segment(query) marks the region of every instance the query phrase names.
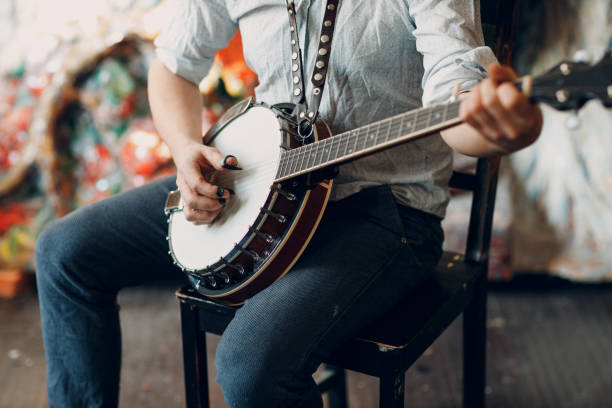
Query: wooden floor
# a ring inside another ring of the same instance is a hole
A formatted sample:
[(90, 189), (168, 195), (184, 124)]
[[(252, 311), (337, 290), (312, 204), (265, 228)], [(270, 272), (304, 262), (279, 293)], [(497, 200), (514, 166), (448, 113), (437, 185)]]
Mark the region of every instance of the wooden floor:
[[(490, 407), (612, 407), (612, 286), (573, 285), (555, 280), (541, 279), (491, 287), (488, 310), (488, 348), (487, 403)], [(123, 359), (120, 406), (125, 407), (184, 407), (178, 304), (173, 295), (174, 287), (128, 289), (120, 295), (123, 331)], [(46, 406), (44, 360), (36, 295), (33, 290), (15, 300), (0, 302), (0, 408), (33, 408)], [(460, 407), (461, 395), (461, 323), (459, 319), (408, 372), (406, 384), (406, 405), (416, 407)], [(349, 372), (349, 403), (351, 408), (368, 408), (377, 406), (377, 383), (373, 378)], [(216, 384), (212, 390), (213, 407), (226, 407)], [(211, 336), (209, 340), (209, 354), (213, 355), (218, 338)], [(214, 379), (214, 367), (209, 367), (210, 377)]]

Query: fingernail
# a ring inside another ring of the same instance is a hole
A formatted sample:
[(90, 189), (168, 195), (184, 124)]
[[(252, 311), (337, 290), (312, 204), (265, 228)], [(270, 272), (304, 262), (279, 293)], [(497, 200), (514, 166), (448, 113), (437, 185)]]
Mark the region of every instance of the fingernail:
[(218, 198), (218, 202), (223, 206), (225, 206), (226, 202), (226, 199), (224, 198)]
[(224, 187), (218, 187), (216, 193), (216, 194), (218, 197), (222, 197), (224, 193), (225, 189)]
[(235, 191), (233, 189), (225, 187), (226, 190), (229, 191), (230, 195), (235, 195)]
[(225, 156), (221, 164), (221, 167), (231, 170), (243, 170), (240, 167), (229, 164), (228, 161), (231, 158), (236, 159), (236, 161), (237, 161), (236, 157), (232, 155), (228, 155), (226, 156)]

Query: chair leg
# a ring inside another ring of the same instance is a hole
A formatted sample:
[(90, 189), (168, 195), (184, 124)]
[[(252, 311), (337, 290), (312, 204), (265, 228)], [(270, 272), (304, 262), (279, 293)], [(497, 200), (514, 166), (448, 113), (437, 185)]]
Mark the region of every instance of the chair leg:
[(325, 365), (325, 369), (333, 372), (332, 377), (333, 375), (332, 383), (326, 391), (328, 396), (329, 406), (331, 408), (347, 408), (346, 383), (346, 377), (345, 370), (342, 368), (329, 365)]
[(487, 300), (486, 283), (486, 273), (476, 286), (473, 300), (466, 308), (463, 314), (463, 406), (481, 408), (485, 407), (486, 358), (486, 304)]
[(395, 372), (390, 375), (381, 377), (379, 385), (379, 408), (404, 408), (404, 402), (405, 376), (405, 371)]
[(205, 333), (200, 329), (197, 314), (197, 310), (194, 305), (190, 305), (181, 301), (181, 321), (183, 346), (184, 376), (187, 408), (209, 408), (206, 344)]

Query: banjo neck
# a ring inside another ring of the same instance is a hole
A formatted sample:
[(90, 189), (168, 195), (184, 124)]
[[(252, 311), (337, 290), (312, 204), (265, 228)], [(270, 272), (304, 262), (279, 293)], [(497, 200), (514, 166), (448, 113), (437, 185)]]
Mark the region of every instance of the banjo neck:
[(362, 157), (411, 140), (423, 137), (460, 123), (459, 112), (460, 101), (455, 101), (450, 103), (412, 110), (335, 136), (290, 150), (282, 151), (276, 176), (275, 182), (279, 182), (320, 169), (357, 159)]

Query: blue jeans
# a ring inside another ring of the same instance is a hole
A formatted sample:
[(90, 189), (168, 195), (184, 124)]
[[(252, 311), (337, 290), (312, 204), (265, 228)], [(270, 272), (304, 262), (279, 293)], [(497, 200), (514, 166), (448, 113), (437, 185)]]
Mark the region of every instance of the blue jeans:
[[(442, 231), (437, 217), (395, 204), (388, 185), (365, 190), (339, 202), (331, 203), (312, 241), (290, 273), (246, 302), (239, 310), (221, 338), (216, 355), (218, 378), (226, 400), (231, 407), (321, 407), (322, 401), (311, 375), (322, 360), (363, 327), (373, 321), (405, 296), (433, 270), (441, 254)], [(48, 393), (51, 407), (112, 407), (117, 406), (121, 352), (120, 326), (116, 296), (120, 288), (151, 282), (180, 279), (184, 276), (172, 263), (167, 251), (166, 228), (163, 206), (167, 192), (175, 187), (175, 177), (170, 177), (83, 208), (58, 221), (42, 234), (37, 245), (37, 275), (48, 376)]]

